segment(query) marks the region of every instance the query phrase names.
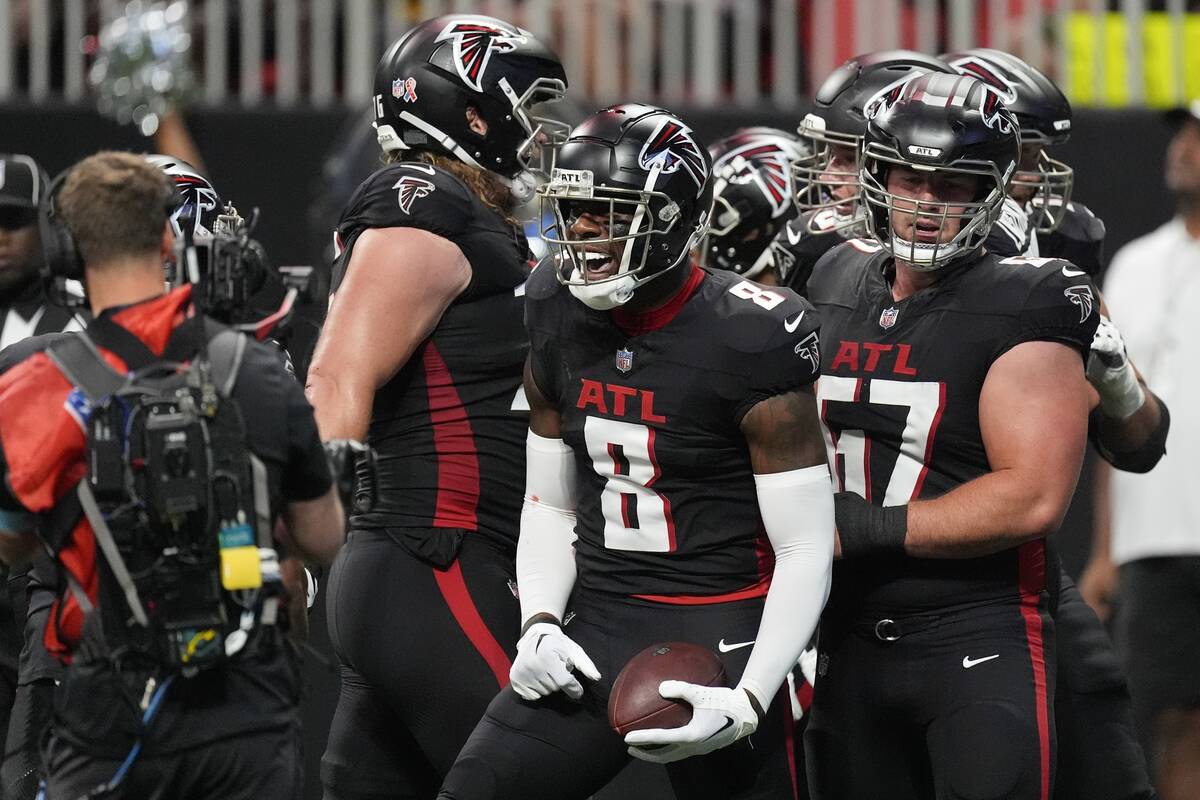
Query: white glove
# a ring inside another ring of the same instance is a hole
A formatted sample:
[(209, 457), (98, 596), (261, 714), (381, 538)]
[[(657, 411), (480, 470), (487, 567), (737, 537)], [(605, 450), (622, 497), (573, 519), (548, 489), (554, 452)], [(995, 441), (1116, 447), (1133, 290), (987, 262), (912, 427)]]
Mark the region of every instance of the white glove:
[(595, 681), (600, 679), (600, 673), (581, 647), (568, 637), (557, 624), (541, 622), (530, 626), (517, 644), (517, 653), (510, 670), (510, 683), (514, 691), (525, 700), (535, 701), (556, 691), (563, 691), (570, 699), (578, 700), (582, 697), (583, 687), (573, 673), (576, 669), (585, 677)]
[(1086, 371), (1087, 378), (1099, 394), (1101, 411), (1107, 416), (1119, 420), (1128, 418), (1145, 403), (1145, 394), (1127, 357), (1126, 350), (1120, 331), (1108, 318), (1102, 315), (1091, 346)]
[[(737, 688), (712, 687), (671, 680), (660, 683), (659, 692), (663, 698), (683, 700), (693, 707), (692, 719), (688, 724), (677, 728), (639, 730), (628, 733), (624, 738), (629, 754), (640, 759), (656, 763), (668, 763), (696, 755), (703, 755), (729, 745), (755, 731), (760, 720), (745, 689)], [(661, 746), (651, 750), (642, 749), (646, 746)]]

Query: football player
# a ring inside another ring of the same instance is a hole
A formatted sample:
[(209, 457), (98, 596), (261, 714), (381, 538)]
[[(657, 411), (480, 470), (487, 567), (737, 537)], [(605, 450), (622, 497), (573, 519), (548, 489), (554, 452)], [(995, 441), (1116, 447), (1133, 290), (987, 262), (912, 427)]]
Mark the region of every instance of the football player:
[(342, 687), (321, 770), (327, 794), (339, 798), (430, 797), (495, 692), (506, 686), (520, 624), (513, 573), (521, 499), (527, 410), (520, 379), (529, 344), (522, 323), (523, 286), (529, 274), (529, 249), (510, 212), (532, 192), (543, 149), (565, 138), (565, 128), (537, 113), (566, 92), (566, 77), (558, 57), (528, 31), (487, 16), (448, 15), (420, 23), (388, 48), (377, 69), (373, 101), (378, 141), (390, 163), (360, 184), (336, 228), (339, 256), (334, 264), (328, 314), (306, 381), (323, 439), (366, 440), (379, 455), (373, 508), (352, 515), (350, 536), (331, 573), (327, 604), (330, 639), (342, 665)]
[(709, 153), (713, 163), (713, 213), (709, 228), (696, 250), (698, 265), (733, 271), (747, 278), (761, 280), (771, 262), (770, 244), (785, 223), (797, 215), (793, 180), (796, 167), (811, 162), (814, 155), (796, 135), (769, 127), (741, 128), (709, 147)]
[(932, 57), (908, 50), (890, 50), (859, 55), (847, 60), (825, 79), (816, 93), (813, 110), (801, 121), (798, 131), (801, 141), (815, 154), (813, 159), (795, 164), (793, 185), (800, 216), (790, 221), (775, 238), (770, 247), (771, 268), (767, 271), (778, 282), (804, 294), (806, 281), (818, 259), (826, 252), (847, 239), (865, 235), (865, 212), (859, 200), (859, 170), (863, 137), (866, 126), (866, 109), (890, 93), (898, 92), (907, 79), (929, 72), (951, 72), (951, 67)]
[[(1059, 691), (1055, 699), (1059, 738), (1056, 796), (1062, 798), (1126, 800), (1153, 796), (1145, 756), (1136, 738), (1127, 681), (1104, 627), (1064, 570), (1055, 573), (1061, 584), (1054, 613), (1059, 651)], [(1067, 259), (1095, 278), (1100, 274), (1105, 226), (1089, 209), (1072, 198), (1073, 170), (1047, 154), (1046, 147), (1066, 142), (1072, 130), (1072, 110), (1062, 91), (1039, 70), (1009, 53), (983, 48), (942, 56), (961, 72), (983, 80), (999, 92), (1021, 127), (1022, 157), (1008, 194), (1029, 214), (1041, 256)], [(1165, 404), (1151, 392), (1127, 358), (1119, 330), (1103, 315), (1086, 371), (1101, 400), (1091, 414), (1090, 438), (1106, 461), (1120, 469), (1145, 473), (1162, 457), (1169, 419)], [(989, 238), (989, 247), (1007, 255), (1005, 240)]]
[(1039, 255), (1067, 259), (1096, 279), (1102, 268), (1104, 224), (1090, 209), (1072, 198), (1074, 175), (1071, 167), (1048, 154), (1047, 148), (1063, 144), (1071, 137), (1073, 112), (1065, 95), (1044, 73), (1016, 56), (994, 49), (977, 48), (940, 56), (959, 72), (985, 81), (1000, 94), (1004, 103), (1015, 115), (1020, 126), (1022, 149), (1021, 160), (1008, 193), (1030, 220), (1027, 227), (1034, 241), (1023, 247), (1016, 241), (992, 238), (988, 248), (1000, 254)]
[[(585, 799), (617, 773), (630, 756), (666, 763), (677, 797), (692, 798), (796, 797), (799, 790), (787, 740), (794, 726), (782, 683), (811, 635), (827, 591), (832, 547), (832, 503), (812, 388), (818, 365), (818, 327), (811, 307), (789, 290), (769, 290), (729, 272), (695, 267), (688, 254), (704, 233), (712, 196), (709, 155), (686, 124), (663, 109), (627, 103), (604, 110), (583, 121), (560, 151), (554, 178), (544, 191), (557, 224), (549, 239), (559, 248), (559, 259), (535, 271), (527, 288), (526, 319), (532, 343), (524, 384), (531, 403), (526, 489), (517, 562), (523, 631), (511, 672), (512, 689), (497, 695), (443, 784), (441, 798)], [(613, 682), (628, 659), (652, 644), (681, 639), (719, 650), (733, 689), (664, 681), (659, 692), (693, 706), (692, 722), (680, 728), (628, 732), (623, 741), (608, 725), (605, 708)]]
[(1099, 317), (1091, 282), (1066, 261), (1001, 259), (983, 249), (1020, 159), (1018, 123), (987, 84), (969, 77), (931, 73), (913, 79), (870, 111), (860, 178), (871, 241), (850, 240), (821, 259), (808, 283), (809, 297), (823, 316), (822, 372), (818, 393), (830, 456), (838, 474), (837, 523), (842, 556), (823, 621), (814, 704), (806, 737), (810, 786), (821, 799), (957, 797), (1047, 800), (1053, 785), (1055, 649), (1047, 588), (1046, 538), (1060, 525), (1077, 480), (1086, 442), (1089, 392), (1083, 368)]

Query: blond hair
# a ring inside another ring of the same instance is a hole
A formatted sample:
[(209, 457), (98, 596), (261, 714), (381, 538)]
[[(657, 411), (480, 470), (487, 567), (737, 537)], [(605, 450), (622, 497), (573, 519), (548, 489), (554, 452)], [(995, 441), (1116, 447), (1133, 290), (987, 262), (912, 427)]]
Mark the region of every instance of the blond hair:
[(123, 152), (105, 151), (88, 157), (72, 167), (57, 197), (57, 205), (63, 220), (74, 237), (83, 261), (91, 266), (130, 256), (142, 256), (159, 250), (167, 217), (175, 195), (174, 188), (165, 174), (142, 157)]

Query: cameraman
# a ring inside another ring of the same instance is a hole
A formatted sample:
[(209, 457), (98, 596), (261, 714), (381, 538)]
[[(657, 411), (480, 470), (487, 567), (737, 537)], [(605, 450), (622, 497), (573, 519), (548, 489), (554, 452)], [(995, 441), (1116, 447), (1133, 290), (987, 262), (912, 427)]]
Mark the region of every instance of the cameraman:
[[(47, 647), (71, 663), (55, 700), (54, 732), (44, 753), (48, 772), (47, 797), (68, 799), (113, 790), (106, 796), (139, 798), (284, 797), (299, 793), (299, 669), (277, 626), (266, 621), (252, 626), (247, 642), (235, 656), (190, 676), (147, 661), (145, 655), (128, 649), (124, 661), (113, 657), (100, 624), (101, 609), (83, 611), (99, 598), (102, 559), (89, 521), (80, 519), (59, 551), (86, 568), (74, 575), (79, 591), (60, 594), (46, 632)], [(162, 264), (173, 243), (168, 217), (175, 203), (173, 188), (160, 170), (136, 155), (100, 152), (73, 167), (53, 199), (61, 220), (77, 244), (89, 301), (97, 319), (83, 335), (97, 346), (110, 367), (123, 373), (139, 348), (158, 358), (180, 351), (185, 323), (196, 316), (189, 286), (163, 294)], [(91, 411), (48, 353), (38, 353), (0, 377), (0, 556), (9, 562), (25, 559), (39, 546), (34, 530), (44, 535), (85, 471), (86, 424)], [(343, 538), (342, 513), (310, 410), (299, 388), (267, 348), (248, 341), (230, 395), (243, 420), (247, 447), (266, 467), (271, 513), (284, 519), (290, 547), (317, 562), (330, 562)], [(196, 356), (198, 343), (183, 360)], [(204, 331), (218, 329), (207, 320)]]

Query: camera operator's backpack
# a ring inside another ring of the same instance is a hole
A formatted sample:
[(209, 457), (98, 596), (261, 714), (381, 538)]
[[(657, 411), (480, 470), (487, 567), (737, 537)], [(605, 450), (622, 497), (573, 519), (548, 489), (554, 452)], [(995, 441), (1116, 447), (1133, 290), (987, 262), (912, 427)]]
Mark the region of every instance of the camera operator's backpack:
[[(230, 398), (247, 341), (244, 336), (196, 316), (176, 328), (162, 356), (156, 356), (132, 334), (107, 318), (96, 319), (84, 333), (54, 343), (46, 353), (75, 388), (69, 399), (85, 422), (87, 472), (65, 506), (76, 505), (92, 526), (97, 547), (96, 567), (99, 573), (98, 614), (106, 650), (115, 657), (140, 655), (166, 668), (198, 669), (214, 664), (241, 648), (255, 623), (273, 624), (278, 601), (264, 584), (259, 547), (272, 558), (272, 535), (265, 466), (250, 453), (239, 405)], [(80, 577), (64, 562), (69, 589), (85, 613), (93, 611)], [(121, 357), (131, 372), (118, 374), (97, 350), (97, 343)], [(58, 557), (73, 523), (44, 535)]]

